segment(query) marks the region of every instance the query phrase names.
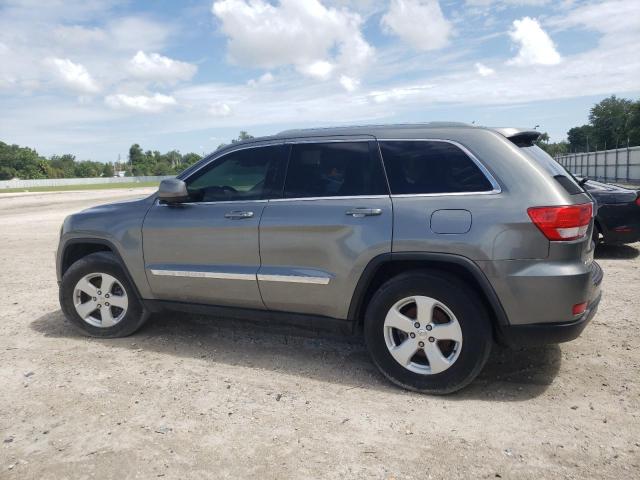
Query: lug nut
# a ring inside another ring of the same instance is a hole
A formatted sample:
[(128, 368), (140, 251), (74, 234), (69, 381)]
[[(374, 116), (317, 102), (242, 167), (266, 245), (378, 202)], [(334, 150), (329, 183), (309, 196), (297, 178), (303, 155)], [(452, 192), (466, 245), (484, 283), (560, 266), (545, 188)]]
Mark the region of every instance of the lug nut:
[(92, 300), (95, 301), (98, 299), (96, 297), (92, 297)]
[(105, 298), (109, 298), (111, 296), (108, 294), (109, 293), (105, 294)]
[(424, 342), (420, 341), (419, 343), (419, 347), (424, 347), (425, 343), (424, 345)]
[(99, 289), (97, 292), (98, 295), (101, 295), (102, 293)]
[(415, 336), (415, 333), (411, 332), (410, 335), (411, 338), (415, 338), (416, 334)]
[(434, 341), (435, 343), (435, 338), (433, 337), (429, 337), (429, 342), (433, 343)]
[(105, 306), (108, 307), (111, 305), (107, 302), (105, 302)]
[(419, 322), (415, 322), (414, 325), (415, 328), (420, 328), (420, 324)]
[(426, 328), (427, 331), (431, 331), (432, 330), (432, 326), (431, 325), (427, 325)]
[(102, 307), (101, 304), (98, 304), (97, 307), (99, 309)]

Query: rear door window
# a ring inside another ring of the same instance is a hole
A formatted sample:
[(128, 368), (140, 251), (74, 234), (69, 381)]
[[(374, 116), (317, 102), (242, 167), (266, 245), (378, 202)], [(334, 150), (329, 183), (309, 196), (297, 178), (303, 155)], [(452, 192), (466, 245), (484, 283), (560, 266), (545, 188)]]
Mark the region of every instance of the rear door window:
[(493, 186), (479, 167), (465, 152), (455, 145), (447, 142), (402, 140), (404, 141), (379, 141), (380, 147), (392, 194), (431, 194), (484, 192), (493, 190)]
[(331, 197), (384, 195), (388, 195), (384, 172), (373, 141), (350, 142), (302, 143), (292, 145), (285, 183), (285, 198)]

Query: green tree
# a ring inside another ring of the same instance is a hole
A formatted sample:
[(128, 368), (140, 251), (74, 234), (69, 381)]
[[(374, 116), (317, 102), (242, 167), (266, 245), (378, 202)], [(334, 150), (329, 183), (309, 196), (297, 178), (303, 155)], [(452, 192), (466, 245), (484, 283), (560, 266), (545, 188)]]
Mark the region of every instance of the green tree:
[(569, 130), (567, 134), (567, 138), (569, 143), (570, 152), (585, 152), (588, 150), (593, 151), (596, 142), (593, 127), (590, 125), (583, 125), (579, 127), (574, 127)]
[(633, 103), (631, 100), (618, 98), (614, 95), (603, 100), (594, 106), (590, 111), (589, 120), (594, 132), (595, 140), (599, 148), (614, 148), (618, 145), (624, 144), (629, 134), (629, 125)]
[(106, 163), (103, 168), (102, 171), (102, 176), (105, 177), (113, 177), (115, 173), (113, 164), (111, 163)]
[[(237, 138), (231, 140), (231, 144), (239, 143), (239, 142), (255, 138), (255, 137), (249, 134), (245, 131), (240, 131), (240, 132)], [(224, 143), (222, 143), (218, 145), (217, 149), (220, 149), (228, 145)]]
[(1, 168), (0, 166), (0, 180), (10, 180), (17, 176), (17, 172), (14, 168), (6, 166), (2, 166)]

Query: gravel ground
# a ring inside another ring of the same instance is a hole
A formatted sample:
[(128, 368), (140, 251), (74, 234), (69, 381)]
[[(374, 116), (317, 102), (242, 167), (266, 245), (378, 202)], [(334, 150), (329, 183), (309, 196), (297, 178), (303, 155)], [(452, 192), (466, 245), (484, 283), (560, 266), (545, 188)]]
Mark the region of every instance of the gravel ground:
[(408, 393), (387, 383), (370, 362), (360, 340), (324, 337), (311, 333), (174, 314), (155, 316), (136, 336), (101, 341), (78, 336), (65, 321), (58, 306), (53, 254), (63, 217), (87, 206), (147, 193), (135, 191), (96, 191), (0, 196), (0, 382), (0, 478), (267, 478), (375, 478), (379, 479), (472, 478), (640, 478), (640, 256), (640, 245), (599, 248), (596, 256), (605, 271), (604, 296), (598, 315), (578, 340), (564, 345), (514, 351), (496, 347), (482, 375), (462, 392), (444, 398)]

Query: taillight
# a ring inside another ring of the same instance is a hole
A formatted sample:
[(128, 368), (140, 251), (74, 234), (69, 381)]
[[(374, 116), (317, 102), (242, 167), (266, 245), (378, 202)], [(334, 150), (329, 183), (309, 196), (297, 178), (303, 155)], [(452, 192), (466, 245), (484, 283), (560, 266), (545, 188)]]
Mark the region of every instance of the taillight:
[(640, 206), (640, 194), (639, 194), (637, 199), (635, 201), (636, 205)]
[(564, 206), (532, 207), (527, 210), (528, 214), (533, 222), (549, 240), (556, 241), (565, 241), (579, 239), (586, 235), (593, 213), (593, 207), (592, 203)]

